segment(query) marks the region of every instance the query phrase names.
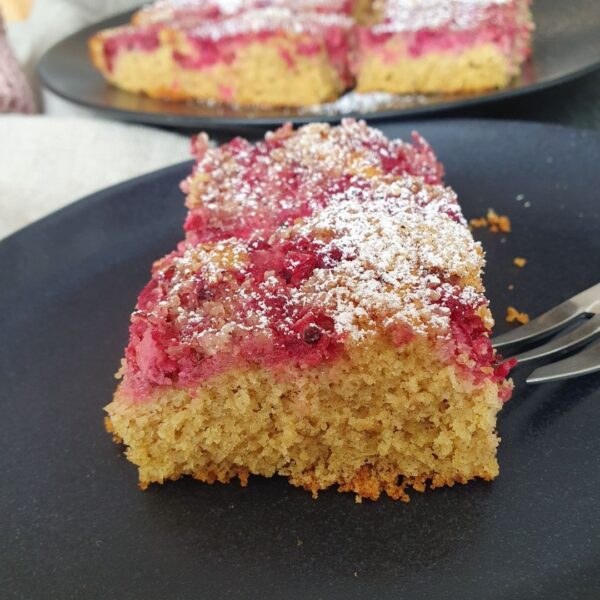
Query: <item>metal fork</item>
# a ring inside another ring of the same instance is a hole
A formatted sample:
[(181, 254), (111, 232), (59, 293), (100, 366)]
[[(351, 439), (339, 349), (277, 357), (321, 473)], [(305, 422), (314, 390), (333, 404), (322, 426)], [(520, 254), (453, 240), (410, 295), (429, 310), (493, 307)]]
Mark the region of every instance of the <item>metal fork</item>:
[[(519, 364), (558, 356), (569, 351), (579, 348), (600, 336), (600, 282), (546, 312), (529, 323), (518, 328), (511, 332), (498, 336), (492, 340), (495, 349), (508, 348), (512, 353), (534, 342), (539, 342), (566, 329), (571, 329), (562, 335), (558, 335), (548, 342), (529, 350), (513, 356)], [(566, 358), (534, 370), (526, 381), (531, 384), (543, 383), (576, 377), (600, 371), (600, 338), (575, 354)], [(568, 326), (573, 325), (580, 320), (580, 325), (572, 329)]]

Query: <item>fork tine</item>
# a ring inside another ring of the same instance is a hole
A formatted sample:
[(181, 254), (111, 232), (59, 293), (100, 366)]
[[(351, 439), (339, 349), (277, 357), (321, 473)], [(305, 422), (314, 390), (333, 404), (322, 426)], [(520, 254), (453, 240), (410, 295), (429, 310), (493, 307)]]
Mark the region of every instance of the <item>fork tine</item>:
[(513, 356), (519, 364), (538, 359), (547, 357), (560, 352), (575, 348), (590, 340), (600, 333), (600, 313), (588, 320), (582, 325), (574, 330), (564, 335), (555, 338), (543, 345), (526, 352)]
[(576, 377), (593, 373), (600, 370), (600, 341), (592, 344), (580, 352), (568, 358), (536, 369), (527, 379), (527, 383), (534, 384), (550, 382)]
[(528, 341), (534, 341), (557, 332), (578, 317), (600, 309), (600, 282), (546, 312), (529, 323), (510, 332), (496, 337), (492, 341), (494, 347), (499, 348)]

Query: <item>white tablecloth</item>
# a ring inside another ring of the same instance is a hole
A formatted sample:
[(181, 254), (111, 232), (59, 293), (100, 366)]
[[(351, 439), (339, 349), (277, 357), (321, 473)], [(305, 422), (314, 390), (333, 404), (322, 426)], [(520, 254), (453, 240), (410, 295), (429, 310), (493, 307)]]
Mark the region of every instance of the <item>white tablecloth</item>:
[(72, 117), (28, 116), (0, 116), (0, 238), (57, 209), (87, 194), (132, 177), (190, 158), (189, 137), (146, 127), (124, 124), (103, 120)]

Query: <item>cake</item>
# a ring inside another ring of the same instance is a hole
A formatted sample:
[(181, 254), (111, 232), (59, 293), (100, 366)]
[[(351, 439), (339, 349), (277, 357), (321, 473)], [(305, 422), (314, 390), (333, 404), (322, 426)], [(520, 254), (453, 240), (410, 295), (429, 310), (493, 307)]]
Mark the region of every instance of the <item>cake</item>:
[(227, 482), (236, 477), (246, 486), (249, 475), (283, 476), (314, 494), (331, 486), (375, 500), (383, 493), (406, 501), (409, 485), (418, 490), (466, 482), (476, 477), (491, 481), (498, 473), (496, 415), (513, 388), (507, 376), (513, 362), (503, 362), (492, 348), (489, 335), (493, 322), (480, 278), (484, 259), (480, 245), (473, 240), (453, 191), (442, 184), (442, 168), (428, 144), (415, 133), (411, 143), (393, 140), (362, 122), (346, 120), (337, 127), (316, 123), (294, 130), (288, 124), (254, 145), (240, 138), (216, 148), (201, 134), (193, 144), (197, 164), (182, 185), (189, 211), (184, 226), (185, 238), (174, 251), (154, 264), (151, 279), (139, 295), (114, 398), (107, 408), (107, 429), (125, 446), (128, 459), (138, 467), (140, 487), (189, 475), (204, 482)]
[(446, 93), (451, 94), (481, 91), (505, 87), (520, 71), (521, 65), (529, 55), (532, 23), (528, 0), (374, 0), (375, 24), (359, 27), (357, 33), (356, 89), (360, 92), (383, 91), (394, 93)]
[(334, 100), (352, 83), (349, 67), (348, 36), (354, 22), (343, 14), (316, 12), (300, 12), (282, 7), (255, 8), (230, 15), (219, 15), (202, 20), (189, 17), (167, 22), (159, 21), (110, 29), (97, 34), (89, 41), (92, 61), (106, 79), (118, 87), (131, 92), (142, 92), (152, 97), (182, 100), (193, 99), (240, 105), (283, 106), (302, 106)]
[(518, 73), (529, 54), (532, 23), (528, 0), (300, 0), (159, 0), (134, 13), (131, 24), (98, 32), (89, 41), (92, 62), (109, 82), (123, 89), (165, 99), (210, 101), (222, 104), (303, 107), (334, 100), (354, 85), (358, 92), (422, 93), (427, 94), (477, 92), (506, 86)]

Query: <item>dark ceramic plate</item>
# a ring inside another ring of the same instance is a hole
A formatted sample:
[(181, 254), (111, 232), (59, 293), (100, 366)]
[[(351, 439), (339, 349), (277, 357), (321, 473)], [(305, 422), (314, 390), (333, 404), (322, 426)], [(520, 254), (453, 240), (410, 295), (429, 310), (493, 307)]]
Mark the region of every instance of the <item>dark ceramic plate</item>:
[(425, 97), (398, 96), (381, 103), (375, 108), (348, 103), (340, 107), (317, 108), (313, 110), (261, 109), (211, 107), (195, 103), (173, 103), (130, 94), (108, 85), (91, 64), (87, 51), (87, 40), (95, 31), (127, 22), (131, 13), (126, 13), (89, 27), (67, 38), (51, 49), (41, 60), (39, 70), (43, 82), (48, 89), (70, 101), (107, 113), (114, 118), (182, 128), (234, 128), (242, 126), (274, 126), (290, 120), (295, 123), (314, 121), (336, 121), (345, 116), (359, 116), (371, 119), (392, 119), (422, 115), (494, 101), (542, 89), (563, 82), (592, 70), (600, 64), (600, 2), (596, 0), (534, 0), (534, 15), (537, 26), (532, 59), (525, 67), (522, 76), (505, 90), (468, 96), (447, 96)]
[[(501, 476), (492, 483), (479, 482), (413, 495), (409, 505), (388, 500), (355, 504), (353, 495), (327, 491), (316, 501), (281, 478), (252, 477), (246, 490), (236, 484), (210, 486), (187, 478), (139, 492), (135, 470), (103, 429), (103, 409), (116, 386), (113, 377), (126, 341), (129, 313), (154, 261), (179, 241), (184, 212), (178, 182), (188, 173), (189, 163), (163, 170), (92, 195), (0, 242), (0, 372), (2, 376), (0, 403), (0, 597), (5, 598), (191, 599), (206, 598), (386, 598), (486, 600), (597, 599), (600, 595), (600, 375), (536, 387), (524, 385), (525, 368), (515, 371), (516, 393), (499, 418)], [(535, 315), (600, 280), (600, 134), (557, 127), (506, 122), (450, 121), (415, 125), (433, 144), (447, 168), (447, 182), (457, 189), (467, 217), (481, 216), (490, 206), (513, 219), (513, 232), (507, 236), (477, 231), (489, 254), (486, 282), (501, 333), (509, 327), (502, 318), (508, 304)], [(389, 136), (407, 136), (414, 125), (384, 127)], [(523, 270), (511, 265), (517, 255), (529, 259)]]

